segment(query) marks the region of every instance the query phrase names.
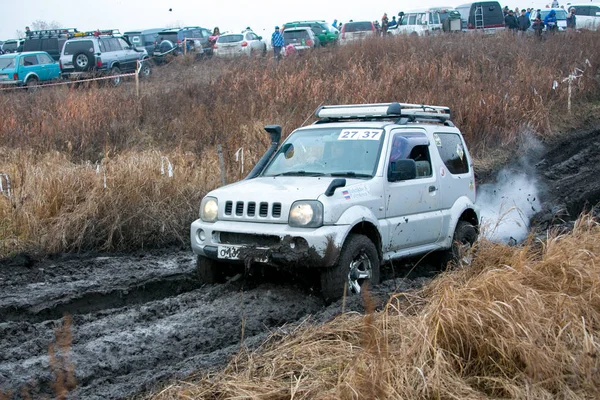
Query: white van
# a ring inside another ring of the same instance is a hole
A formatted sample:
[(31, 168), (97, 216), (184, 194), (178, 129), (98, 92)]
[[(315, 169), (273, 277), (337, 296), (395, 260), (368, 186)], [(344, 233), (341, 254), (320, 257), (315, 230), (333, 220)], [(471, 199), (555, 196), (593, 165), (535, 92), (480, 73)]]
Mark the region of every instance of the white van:
[(581, 29), (598, 30), (600, 27), (600, 3), (577, 3), (573, 4), (570, 4), (566, 7), (568, 11), (572, 8), (575, 8), (576, 22), (576, 29)]
[(401, 12), (398, 14), (399, 18), (397, 26), (394, 28), (388, 29), (388, 33), (392, 35), (403, 34), (407, 34), (423, 36), (433, 34), (437, 34), (442, 32), (442, 19), (440, 18), (439, 9), (419, 9), (406, 12)]

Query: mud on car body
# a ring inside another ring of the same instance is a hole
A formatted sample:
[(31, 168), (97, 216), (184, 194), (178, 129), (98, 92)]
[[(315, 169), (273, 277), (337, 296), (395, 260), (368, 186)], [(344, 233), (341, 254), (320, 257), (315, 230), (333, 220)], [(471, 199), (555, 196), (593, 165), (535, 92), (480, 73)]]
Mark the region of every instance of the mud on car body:
[(392, 103), (374, 104), (321, 107), (316, 113), (319, 120), (310, 126), (298, 128), (279, 146), (281, 128), (275, 125), (264, 127), (271, 136), (272, 145), (248, 176), (242, 181), (213, 190), (200, 203), (200, 218), (191, 224), (191, 247), (198, 256), (197, 267), (201, 278), (210, 283), (222, 281), (233, 262), (242, 262), (289, 267), (314, 267), (320, 274), (322, 295), (329, 301), (341, 297), (345, 291), (357, 294), (365, 282), (378, 283), (380, 266), (384, 261), (441, 250), (457, 255), (460, 246), (472, 244), (478, 238), (479, 212), (475, 205), (475, 181), (471, 159), (460, 131), (450, 120), (450, 110), (446, 107)]

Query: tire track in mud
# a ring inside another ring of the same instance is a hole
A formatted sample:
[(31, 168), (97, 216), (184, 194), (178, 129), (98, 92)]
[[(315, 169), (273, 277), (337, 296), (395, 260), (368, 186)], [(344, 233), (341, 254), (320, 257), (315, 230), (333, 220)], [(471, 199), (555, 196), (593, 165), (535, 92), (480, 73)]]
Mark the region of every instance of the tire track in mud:
[[(341, 302), (325, 306), (320, 296), (307, 285), (297, 283), (285, 275), (233, 279), (223, 285), (204, 285), (195, 278), (195, 259), (191, 251), (170, 251), (159, 255), (97, 257), (85, 256), (37, 263), (25, 262), (0, 267), (0, 393), (13, 392), (13, 398), (20, 398), (24, 387), (33, 398), (54, 397), (53, 383), (55, 378), (48, 351), (50, 345), (56, 341), (55, 330), (63, 324), (63, 313), (68, 312), (72, 319), (69, 359), (72, 364), (77, 385), (69, 394), (68, 398), (105, 399), (120, 399), (149, 390), (168, 379), (184, 378), (195, 371), (204, 371), (223, 366), (231, 355), (240, 350), (243, 326), (244, 345), (254, 349), (273, 332), (304, 321), (308, 316), (314, 324), (329, 320), (341, 311)], [(407, 290), (421, 282), (412, 280), (389, 280), (371, 291), (375, 300), (381, 303), (395, 290)], [(362, 311), (362, 301), (357, 297), (346, 302), (346, 311)]]

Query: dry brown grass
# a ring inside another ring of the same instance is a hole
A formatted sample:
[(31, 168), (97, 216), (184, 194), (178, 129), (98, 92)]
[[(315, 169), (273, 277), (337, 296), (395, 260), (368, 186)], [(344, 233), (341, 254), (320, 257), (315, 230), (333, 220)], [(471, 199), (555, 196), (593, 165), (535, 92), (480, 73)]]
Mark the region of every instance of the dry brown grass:
[(287, 336), (274, 336), (257, 351), (240, 353), (220, 372), (204, 375), (192, 381), (175, 383), (151, 398), (155, 400), (178, 399), (462, 399), (505, 398), (532, 399), (597, 399), (600, 395), (600, 262), (600, 226), (588, 216), (581, 216), (573, 232), (562, 236), (551, 235), (543, 244), (532, 242), (523, 247), (509, 247), (483, 242), (472, 264), (440, 275), (420, 292), (399, 294), (391, 298), (384, 311), (367, 315), (345, 314), (322, 326), (303, 325)]
[[(590, 108), (575, 108), (572, 116), (566, 116), (566, 84), (552, 91), (552, 82), (566, 77), (576, 66), (586, 71), (576, 82), (574, 93), (575, 104), (598, 102), (599, 97), (600, 33), (582, 32), (575, 36), (559, 35), (545, 42), (505, 35), (486, 37), (460, 35), (443, 37), (379, 39), (337, 48), (323, 48), (306, 57), (291, 57), (278, 63), (268, 58), (196, 62), (183, 57), (155, 70), (152, 79), (142, 83), (141, 97), (137, 99), (132, 82), (117, 88), (48, 88), (35, 93), (0, 93), (0, 173), (9, 173), (16, 196), (9, 200), (0, 194), (0, 257), (22, 251), (59, 252), (81, 250), (116, 250), (177, 243), (187, 245), (189, 224), (196, 216), (200, 198), (219, 183), (215, 148), (218, 143), (223, 146), (229, 183), (242, 177), (234, 152), (243, 146), (247, 173), (268, 145), (268, 136), (261, 130), (265, 124), (280, 123), (286, 134), (306, 121), (320, 104), (396, 101), (450, 105), (455, 123), (461, 128), (477, 160), (499, 159), (516, 144), (523, 129), (544, 137), (557, 133), (552, 124), (575, 127), (597, 123), (586, 118)], [(161, 154), (169, 156), (177, 172), (171, 181), (157, 175)], [(85, 163), (101, 163), (107, 171), (108, 187), (105, 191), (93, 168)]]

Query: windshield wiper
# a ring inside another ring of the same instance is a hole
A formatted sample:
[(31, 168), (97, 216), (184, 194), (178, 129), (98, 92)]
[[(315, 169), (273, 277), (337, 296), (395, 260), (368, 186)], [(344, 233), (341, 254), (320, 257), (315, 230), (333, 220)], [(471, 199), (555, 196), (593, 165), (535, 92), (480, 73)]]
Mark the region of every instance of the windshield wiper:
[(322, 176), (326, 174), (319, 172), (308, 172), (303, 170), (299, 170), (297, 171), (289, 171), (273, 175), (271, 175), (275, 177), (280, 176)]
[(348, 171), (344, 172), (333, 172), (328, 175), (335, 176), (344, 176), (362, 178), (372, 178), (373, 176), (372, 174), (358, 173), (351, 171)]
[(10, 63), (1, 69), (3, 70), (13, 65), (13, 62)]

